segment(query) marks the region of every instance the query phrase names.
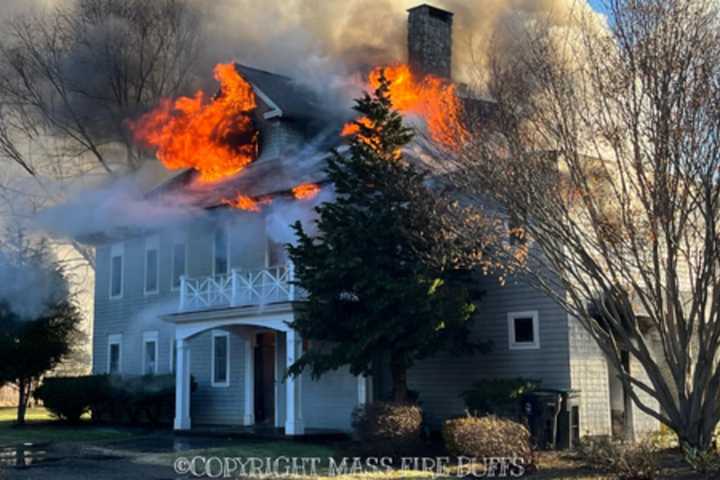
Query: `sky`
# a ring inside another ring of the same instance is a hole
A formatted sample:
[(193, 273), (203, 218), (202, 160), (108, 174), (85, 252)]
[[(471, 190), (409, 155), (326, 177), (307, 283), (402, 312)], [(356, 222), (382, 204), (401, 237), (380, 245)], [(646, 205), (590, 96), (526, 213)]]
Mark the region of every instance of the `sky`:
[(588, 2), (592, 7), (594, 9), (599, 12), (604, 13), (608, 12), (604, 5), (605, 1), (606, 0), (588, 0)]

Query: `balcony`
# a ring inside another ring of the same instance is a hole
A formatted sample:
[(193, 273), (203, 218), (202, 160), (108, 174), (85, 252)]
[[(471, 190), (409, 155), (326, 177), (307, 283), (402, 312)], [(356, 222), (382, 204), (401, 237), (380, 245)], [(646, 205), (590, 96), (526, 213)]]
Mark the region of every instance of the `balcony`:
[(229, 275), (219, 275), (194, 278), (183, 276), (181, 280), (179, 312), (186, 312), (229, 307), (260, 306), (272, 303), (291, 302), (304, 297), (299, 289), (293, 284), (294, 272), (292, 263), (256, 270), (249, 270), (233, 269)]

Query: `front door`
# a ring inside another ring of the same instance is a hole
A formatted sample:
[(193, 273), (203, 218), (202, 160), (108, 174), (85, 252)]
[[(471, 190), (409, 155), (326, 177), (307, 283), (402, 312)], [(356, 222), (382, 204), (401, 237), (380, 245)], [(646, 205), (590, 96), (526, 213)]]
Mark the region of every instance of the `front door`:
[(274, 405), (275, 401), (274, 397), (275, 367), (275, 334), (271, 332), (257, 334), (255, 352), (255, 372), (254, 376), (255, 382), (254, 390), (255, 420), (257, 424), (268, 424), (272, 425), (274, 422)]

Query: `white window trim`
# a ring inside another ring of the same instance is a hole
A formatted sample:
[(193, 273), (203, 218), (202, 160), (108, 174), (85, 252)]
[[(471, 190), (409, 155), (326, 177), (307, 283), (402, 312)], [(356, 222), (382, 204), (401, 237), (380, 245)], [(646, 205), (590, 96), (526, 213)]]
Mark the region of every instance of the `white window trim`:
[[(176, 275), (175, 268), (175, 247), (179, 245), (184, 245), (184, 275), (188, 276), (187, 275), (188, 269), (188, 243), (186, 238), (181, 240), (174, 240), (172, 244), (171, 257), (171, 275), (170, 279), (171, 291), (179, 291), (181, 287), (182, 282), (180, 281), (177, 286), (173, 284)], [(213, 255), (213, 269), (214, 267), (214, 253)], [(214, 238), (213, 240), (213, 249), (214, 247)]]
[[(212, 268), (213, 276), (222, 275), (229, 275), (232, 269), (230, 263), (230, 232), (228, 226), (222, 226), (213, 230), (212, 239)], [(225, 232), (226, 240), (226, 251), (227, 271), (220, 273), (216, 272), (216, 250), (215, 235), (217, 230), (222, 230)]]
[[(110, 255), (109, 266), (109, 278), (108, 291), (110, 299), (119, 299), (123, 297), (124, 291), (124, 244), (122, 243), (112, 244)], [(113, 258), (118, 256), (120, 257), (120, 293), (117, 295), (113, 295)]]
[(111, 345), (118, 345), (118, 370), (117, 374), (122, 374), (123, 358), (122, 334), (112, 334), (108, 336), (108, 345), (107, 349), (106, 370), (107, 374), (111, 373), (110, 367), (111, 363)]
[[(211, 387), (230, 387), (230, 343), (229, 332), (225, 331), (212, 331), (211, 358)], [(227, 337), (226, 346), (226, 381), (222, 382), (216, 382), (215, 377), (215, 342), (217, 337)]]
[(143, 375), (147, 374), (146, 369), (147, 364), (146, 349), (146, 344), (149, 342), (154, 342), (155, 358), (155, 362), (153, 374), (157, 374), (159, 370), (159, 345), (158, 338), (159, 336), (157, 331), (149, 331), (143, 333), (142, 344), (142, 373)]
[[(532, 350), (540, 348), (539, 312), (536, 309), (532, 311), (512, 312), (507, 314), (508, 324), (508, 345), (510, 350)], [(515, 319), (520, 318), (526, 318), (531, 316), (533, 327), (533, 342), (515, 342)]]
[[(144, 275), (143, 279), (144, 285), (144, 292), (145, 296), (158, 294), (160, 289), (160, 277), (159, 240), (157, 236), (147, 237), (145, 242), (144, 261)], [(148, 251), (155, 250), (156, 254), (156, 274), (155, 289), (151, 290), (148, 290), (147, 280), (148, 264)]]

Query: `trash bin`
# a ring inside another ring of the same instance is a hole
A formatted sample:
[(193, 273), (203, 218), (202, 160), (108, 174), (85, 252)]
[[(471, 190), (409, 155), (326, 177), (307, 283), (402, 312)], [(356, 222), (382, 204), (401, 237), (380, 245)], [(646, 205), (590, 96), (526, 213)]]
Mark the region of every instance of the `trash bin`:
[(535, 443), (539, 448), (546, 449), (548, 448), (553, 449), (557, 446), (558, 418), (561, 411), (563, 398), (563, 392), (556, 390), (543, 389), (530, 392), (522, 397), (522, 408), (524, 413), (527, 418), (528, 427)]

